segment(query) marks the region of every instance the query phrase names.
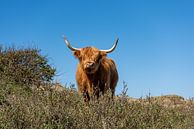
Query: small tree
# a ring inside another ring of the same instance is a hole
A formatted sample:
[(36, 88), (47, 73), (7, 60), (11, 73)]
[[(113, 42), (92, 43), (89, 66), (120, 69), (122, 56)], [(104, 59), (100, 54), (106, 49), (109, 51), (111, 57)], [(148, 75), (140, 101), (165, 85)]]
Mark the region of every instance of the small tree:
[(35, 85), (39, 85), (44, 82), (47, 82), (52, 80), (56, 70), (49, 65), (46, 57), (41, 55), (40, 52), (40, 50), (36, 49), (17, 49), (17, 50), (14, 48), (3, 49), (3, 47), (0, 47), (0, 78), (6, 79), (6, 80), (15, 82), (21, 84)]

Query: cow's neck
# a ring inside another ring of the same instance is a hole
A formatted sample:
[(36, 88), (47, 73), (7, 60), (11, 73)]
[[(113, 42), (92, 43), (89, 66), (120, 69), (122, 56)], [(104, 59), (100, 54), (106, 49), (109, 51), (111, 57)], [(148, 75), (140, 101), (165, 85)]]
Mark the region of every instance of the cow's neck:
[(97, 85), (98, 84), (100, 79), (100, 74), (98, 69), (95, 73), (91, 74), (87, 74), (87, 76), (91, 84), (92, 83), (93, 85)]
[(87, 74), (88, 79), (92, 81), (94, 81), (98, 79), (99, 77), (98, 71), (94, 72), (96, 73), (91, 74)]

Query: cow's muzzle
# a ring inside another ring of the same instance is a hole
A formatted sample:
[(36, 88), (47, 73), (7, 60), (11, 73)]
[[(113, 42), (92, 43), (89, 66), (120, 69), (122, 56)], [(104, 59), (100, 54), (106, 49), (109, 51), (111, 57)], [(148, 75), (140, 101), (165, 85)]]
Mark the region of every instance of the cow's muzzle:
[(96, 63), (94, 62), (89, 62), (85, 64), (85, 69), (87, 73), (94, 73), (96, 70)]
[(86, 64), (86, 68), (93, 68), (95, 65), (95, 63), (93, 62), (89, 62)]

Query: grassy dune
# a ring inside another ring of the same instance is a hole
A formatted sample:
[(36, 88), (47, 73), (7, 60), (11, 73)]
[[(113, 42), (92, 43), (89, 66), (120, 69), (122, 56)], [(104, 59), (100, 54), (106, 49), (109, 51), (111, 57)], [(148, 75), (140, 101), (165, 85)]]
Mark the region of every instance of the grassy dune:
[(114, 101), (110, 100), (110, 96), (109, 93), (102, 97), (97, 101), (94, 100), (87, 104), (83, 102), (83, 98), (79, 96), (75, 88), (64, 88), (59, 85), (61, 84), (47, 84), (47, 85), (32, 89), (27, 86), (23, 85), (18, 85), (13, 83), (9, 83), (1, 81), (0, 84), (0, 128), (14, 129), (18, 128), (33, 129), (37, 128), (54, 129), (59, 128), (64, 129), (73, 129), (77, 128), (84, 129), (194, 129), (194, 100), (185, 100), (182, 97), (174, 95), (156, 97), (152, 97), (148, 96), (147, 98), (134, 99), (129, 97), (124, 94), (115, 97)]

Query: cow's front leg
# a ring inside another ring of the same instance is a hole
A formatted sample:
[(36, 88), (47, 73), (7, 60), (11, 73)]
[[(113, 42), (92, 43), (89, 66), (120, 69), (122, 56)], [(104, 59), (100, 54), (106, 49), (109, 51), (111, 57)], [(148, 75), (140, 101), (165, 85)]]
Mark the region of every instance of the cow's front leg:
[(84, 91), (83, 94), (84, 102), (89, 102), (90, 101), (90, 97), (88, 91)]
[(89, 88), (88, 90), (88, 84), (84, 82), (83, 83), (78, 85), (78, 90), (80, 95), (82, 95), (85, 102), (88, 102), (90, 99), (89, 90), (88, 92)]
[(97, 100), (99, 98), (100, 94), (100, 82), (99, 81), (95, 84), (93, 84), (92, 88), (93, 86), (93, 95)]

